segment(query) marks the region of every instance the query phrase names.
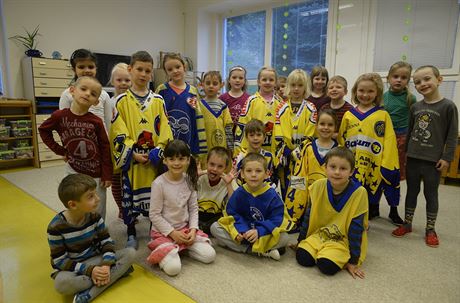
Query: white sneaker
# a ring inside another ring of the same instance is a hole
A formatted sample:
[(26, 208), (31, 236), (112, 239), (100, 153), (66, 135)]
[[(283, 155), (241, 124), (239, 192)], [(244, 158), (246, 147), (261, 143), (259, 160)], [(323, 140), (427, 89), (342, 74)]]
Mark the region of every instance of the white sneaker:
[(272, 249), (265, 253), (262, 253), (261, 256), (266, 257), (268, 257), (277, 261), (281, 260), (280, 259), (280, 255), (278, 250), (276, 249)]

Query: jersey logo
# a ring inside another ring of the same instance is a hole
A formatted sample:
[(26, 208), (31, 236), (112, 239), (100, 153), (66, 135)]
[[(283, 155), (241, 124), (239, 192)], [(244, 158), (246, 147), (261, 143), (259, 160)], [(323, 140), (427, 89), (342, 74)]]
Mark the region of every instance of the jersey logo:
[(218, 129), (214, 131), (211, 138), (212, 144), (214, 146), (223, 146), (224, 144), (224, 140), (225, 136), (223, 132), (220, 130)]
[(160, 116), (156, 116), (154, 122), (154, 130), (157, 136), (159, 136), (160, 132), (160, 125), (161, 127), (160, 120)]
[(341, 241), (344, 237), (344, 236), (341, 232), (336, 224), (331, 224), (333, 225), (322, 227), (319, 231), (319, 235), (321, 239), (322, 242), (332, 241), (336, 242)]
[(141, 118), (140, 122), (138, 123), (141, 124), (147, 124), (148, 122), (145, 118)]
[(250, 209), (251, 216), (254, 220), (259, 221), (264, 221), (264, 217), (261, 211), (255, 207), (251, 206)]
[(144, 130), (138, 137), (137, 143), (134, 145), (138, 148), (142, 150), (147, 150), (154, 147), (154, 141), (153, 143), (152, 133)]
[(384, 137), (385, 133), (385, 122), (383, 121), (377, 121), (374, 126), (374, 130), (377, 136), (380, 137)]

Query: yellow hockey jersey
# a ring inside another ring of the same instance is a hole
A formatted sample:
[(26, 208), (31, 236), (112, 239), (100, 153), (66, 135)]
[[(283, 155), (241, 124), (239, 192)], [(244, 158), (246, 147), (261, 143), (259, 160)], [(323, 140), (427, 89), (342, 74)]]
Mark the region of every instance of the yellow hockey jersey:
[[(344, 114), (337, 138), (339, 144), (351, 149), (355, 155), (355, 163), (356, 167), (353, 177), (363, 185), (372, 195), (376, 193), (383, 179), (387, 198), (399, 200), (399, 164), (396, 137), (389, 114), (381, 107), (375, 107), (365, 113), (360, 112), (354, 108)], [(379, 201), (371, 201), (371, 203), (376, 203)]]
[[(146, 165), (135, 162), (132, 156), (134, 152), (142, 154), (149, 154), (153, 149), (158, 148), (163, 149), (167, 142), (172, 139), (172, 134), (165, 111), (165, 106), (162, 97), (151, 92), (144, 104), (139, 103), (129, 89), (127, 92), (118, 96), (115, 107), (115, 111), (110, 132), (110, 139), (112, 150), (114, 168), (122, 170), (122, 179), (123, 207), (128, 217), (133, 218), (132, 213), (139, 213), (148, 214), (149, 208), (151, 183), (156, 178), (156, 173), (151, 164)], [(125, 217), (125, 222), (129, 223)]]
[(315, 134), (315, 128), (317, 115), (315, 106), (310, 102), (306, 100), (303, 100), (296, 114), (293, 113), (291, 103), (288, 101), (280, 104), (276, 111), (276, 117), (274, 129), (274, 134), (277, 145), (285, 144), (288, 149), (292, 151), (302, 143), (306, 138)]
[[(217, 185), (213, 186), (210, 185), (208, 175), (206, 174), (199, 177), (197, 185), (197, 197), (199, 209), (199, 212), (218, 214), (222, 212), (225, 206), (228, 201), (228, 193), (227, 186), (224, 180), (221, 179)], [(235, 190), (239, 187), (233, 179), (232, 184), (233, 189)]]
[[(356, 182), (350, 186), (340, 199), (336, 206), (332, 201), (332, 187), (327, 179), (321, 179), (312, 184), (309, 188), (310, 201), (311, 205), (309, 221), (307, 229), (306, 239), (299, 242), (298, 247), (306, 250), (318, 241), (309, 241), (309, 237), (313, 236), (320, 239), (320, 247), (313, 247), (316, 251), (328, 246), (328, 242), (333, 245), (342, 247), (345, 249), (337, 249), (332, 252), (339, 255), (334, 256), (327, 256), (332, 260), (336, 259), (349, 260), (349, 242), (348, 238), (350, 225), (352, 220), (357, 217), (368, 212), (368, 202), (366, 190)], [(362, 236), (361, 249), (358, 264), (360, 266), (366, 257), (367, 249), (367, 238), (368, 216), (364, 215), (364, 231)], [(348, 254), (348, 256), (344, 256), (343, 254)]]
[(265, 140), (262, 147), (274, 155), (276, 146), (273, 136), (273, 132), (275, 121), (275, 111), (276, 109), (282, 101), (277, 95), (274, 95), (271, 104), (267, 103), (263, 97), (257, 92), (248, 99), (240, 114), (240, 117), (235, 132), (235, 148), (234, 155), (238, 155), (242, 148), (247, 148), (248, 144), (247, 140), (244, 134), (244, 130), (247, 123), (252, 119), (259, 119), (265, 124)]
[(206, 101), (202, 99), (200, 102), (201, 111), (204, 118), (205, 131), (206, 135), (207, 145), (208, 150), (210, 150), (214, 147), (219, 146), (227, 148), (227, 145), (225, 127), (228, 125), (233, 125), (229, 109), (222, 100), (223, 106), (217, 113), (208, 105)]
[[(326, 178), (325, 167), (325, 157), (321, 156), (318, 150), (318, 146), (316, 140), (306, 142), (301, 151), (299, 159), (296, 159), (294, 169), (290, 177), (290, 181), (285, 200), (285, 202), (288, 212), (295, 223), (298, 223), (302, 216), (307, 206), (308, 196), (308, 189), (315, 181)], [(336, 142), (331, 148), (337, 146)]]

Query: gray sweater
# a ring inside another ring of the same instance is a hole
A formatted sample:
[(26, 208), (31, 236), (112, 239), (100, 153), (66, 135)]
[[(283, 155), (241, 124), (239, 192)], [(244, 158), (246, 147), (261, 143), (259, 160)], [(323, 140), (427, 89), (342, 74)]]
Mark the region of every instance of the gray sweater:
[(416, 103), (411, 107), (410, 112), (409, 126), (407, 142), (407, 157), (436, 162), (442, 159), (451, 163), (453, 159), (457, 143), (458, 129), (458, 111), (456, 105), (450, 100), (445, 98), (440, 101), (432, 104), (427, 103), (423, 100)]

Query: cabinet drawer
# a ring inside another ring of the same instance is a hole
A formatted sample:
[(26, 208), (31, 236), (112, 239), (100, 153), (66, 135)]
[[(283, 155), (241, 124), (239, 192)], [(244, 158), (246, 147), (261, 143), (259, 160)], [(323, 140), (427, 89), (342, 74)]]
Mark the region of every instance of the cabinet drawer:
[[(48, 149), (49, 151), (49, 148), (44, 144), (42, 139), (37, 129), (37, 140), (39, 148), (39, 150), (41, 145), (42, 145)], [(60, 144), (61, 144), (61, 141), (59, 136), (57, 132), (53, 132), (53, 136), (54, 140)]]
[(44, 115), (38, 114), (36, 116), (36, 123), (37, 127), (44, 121), (52, 115), (46, 114)]
[(33, 90), (35, 91), (35, 96), (38, 97), (60, 97), (62, 93), (65, 90), (62, 88), (57, 88), (37, 87)]
[(39, 152), (39, 155), (40, 161), (60, 160), (64, 159), (62, 158), (64, 157), (55, 154), (54, 152), (50, 151), (46, 151), (44, 152)]
[(33, 67), (43, 67), (47, 68), (66, 69), (70, 69), (72, 68), (70, 62), (71, 61), (63, 60), (58, 60), (42, 58), (32, 58), (32, 63)]
[(65, 79), (47, 78), (34, 78), (34, 86), (37, 87), (57, 87), (62, 88), (64, 89), (68, 87), (71, 81), (71, 79)]
[(33, 75), (35, 77), (54, 78), (58, 78), (71, 79), (75, 76), (74, 75), (73, 71), (69, 69), (58, 69), (38, 68), (34, 68)]

